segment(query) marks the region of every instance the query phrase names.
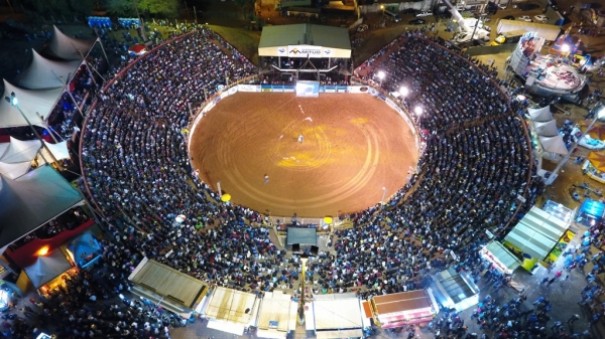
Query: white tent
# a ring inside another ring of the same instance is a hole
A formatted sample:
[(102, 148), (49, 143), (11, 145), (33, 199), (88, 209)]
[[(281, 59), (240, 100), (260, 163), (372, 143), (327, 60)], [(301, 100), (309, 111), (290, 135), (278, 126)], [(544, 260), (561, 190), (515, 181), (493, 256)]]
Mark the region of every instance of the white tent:
[(18, 84), (22, 87), (30, 89), (40, 89), (61, 88), (65, 85), (70, 74), (73, 75), (80, 65), (80, 61), (56, 61), (45, 58), (33, 49), (32, 48), (33, 58), (32, 62), (29, 66), (19, 77)]
[(31, 162), (25, 162), (10, 164), (12, 163), (5, 163), (0, 161), (0, 173), (1, 175), (10, 179), (14, 179), (19, 177), (23, 175), (28, 172), (31, 166)]
[[(0, 128), (6, 128), (28, 126), (28, 124), (19, 111), (19, 107), (31, 124), (45, 128), (44, 118), (47, 118), (52, 111), (63, 91), (61, 88), (42, 90), (29, 90), (16, 87), (4, 79), (4, 91), (0, 105)], [(13, 91), (18, 99), (18, 107), (14, 107), (3, 98), (10, 96)]]
[(568, 151), (562, 138), (559, 134), (555, 136), (551, 137), (540, 136), (539, 139), (545, 152), (548, 152), (563, 155), (567, 155)]
[(10, 143), (0, 143), (0, 158), (1, 160), (3, 156), (9, 147), (10, 145)]
[(535, 122), (534, 124), (536, 131), (540, 136), (549, 137), (553, 137), (558, 135), (558, 130), (556, 125), (556, 121), (554, 119), (546, 122)]
[(95, 42), (93, 41), (88, 41), (70, 37), (62, 32), (55, 26), (53, 26), (53, 35), (50, 42), (50, 51), (57, 57), (67, 60), (82, 60), (84, 55), (86, 55)]
[(546, 106), (544, 107), (538, 108), (536, 109), (532, 108), (528, 108), (528, 113), (531, 119), (532, 120), (538, 122), (547, 122), (553, 120), (553, 118), (552, 114), (550, 110), (550, 106)]
[[(43, 164), (47, 161), (54, 161), (54, 160), (58, 161), (66, 159), (70, 159), (69, 151), (67, 145), (67, 141), (63, 141), (59, 143), (55, 144), (47, 143), (49, 142), (43, 141), (47, 148), (42, 148), (39, 153), (37, 157), (37, 164)], [(48, 153), (50, 149), (50, 154)]]
[(50, 255), (39, 257), (34, 264), (24, 269), (32, 284), (37, 289), (51, 281), (72, 267), (60, 250), (56, 249)]
[(31, 162), (36, 156), (41, 147), (41, 144), (39, 140), (35, 140), (25, 141), (19, 140), (13, 137), (10, 137), (10, 142), (9, 142), (4, 154), (0, 158), (0, 162), (11, 164), (14, 164), (26, 162)]
[(13, 180), (0, 176), (0, 247), (10, 244), (60, 215), (82, 201), (81, 193), (72, 187), (61, 175), (49, 166), (43, 166), (31, 171), (17, 179)]

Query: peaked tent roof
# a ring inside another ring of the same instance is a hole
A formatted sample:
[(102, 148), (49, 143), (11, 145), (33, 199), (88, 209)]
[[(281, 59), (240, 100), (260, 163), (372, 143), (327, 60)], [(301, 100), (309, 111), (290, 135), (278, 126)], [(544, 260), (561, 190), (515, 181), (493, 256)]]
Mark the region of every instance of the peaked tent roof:
[[(42, 148), (38, 154), (37, 159), (37, 164), (43, 164), (47, 162), (45, 160), (49, 161), (53, 161), (53, 159), (59, 161), (65, 159), (70, 159), (69, 151), (67, 145), (67, 141), (63, 141), (59, 143), (55, 144), (47, 143), (49, 142), (43, 141), (47, 148)], [(48, 149), (52, 155), (52, 158), (50, 155)]]
[(10, 143), (8, 142), (4, 143), (0, 143), (0, 158), (1, 160), (3, 156), (10, 146)]
[(547, 152), (549, 152), (563, 155), (567, 155), (568, 151), (562, 138), (560, 135), (555, 135), (557, 136), (551, 137), (540, 136), (539, 138), (543, 148)]
[(0, 158), (0, 162), (11, 164), (21, 163), (26, 162), (31, 162), (36, 156), (41, 147), (41, 144), (39, 140), (35, 140), (23, 141), (15, 138), (11, 136), (10, 141), (6, 150), (4, 154)]
[(88, 41), (70, 37), (59, 30), (57, 26), (53, 25), (53, 35), (51, 39), (49, 49), (56, 56), (65, 60), (82, 60), (82, 56), (87, 54), (90, 49), (93, 45), (95, 41)]
[[(33, 90), (23, 89), (13, 85), (4, 79), (4, 91), (0, 105), (0, 128), (21, 127), (29, 125), (18, 110), (20, 108), (31, 124), (36, 126), (45, 127), (44, 118), (48, 117), (56, 104), (63, 91), (62, 88), (39, 90)], [(6, 101), (3, 97), (10, 96), (11, 92), (14, 92), (19, 102), (19, 107), (15, 107)]]
[(537, 132), (540, 136), (551, 137), (558, 135), (558, 131), (555, 120), (554, 119), (546, 122), (535, 122), (534, 126), (535, 126)]
[(40, 89), (63, 88), (70, 74), (74, 74), (80, 65), (80, 61), (56, 61), (45, 58), (32, 48), (33, 57), (32, 62), (26, 70), (22, 72), (17, 81), (19, 86), (30, 89)]
[(553, 120), (553, 118), (552, 114), (550, 110), (550, 106), (547, 106), (539, 108), (536, 109), (532, 108), (528, 108), (528, 112), (531, 119), (531, 120), (539, 122), (547, 122), (551, 120)]
[(41, 287), (71, 268), (72, 267), (60, 250), (55, 250), (48, 255), (39, 257), (33, 265), (29, 266), (24, 269), (27, 275), (35, 288), (37, 289)]
[(0, 247), (7, 245), (26, 235), (67, 210), (81, 201), (83, 196), (75, 189), (57, 172), (49, 166), (42, 166), (14, 180), (0, 176)]
[(19, 177), (23, 175), (28, 172), (31, 166), (31, 162), (12, 163), (8, 163), (0, 162), (0, 175), (1, 175), (10, 179), (14, 179)]

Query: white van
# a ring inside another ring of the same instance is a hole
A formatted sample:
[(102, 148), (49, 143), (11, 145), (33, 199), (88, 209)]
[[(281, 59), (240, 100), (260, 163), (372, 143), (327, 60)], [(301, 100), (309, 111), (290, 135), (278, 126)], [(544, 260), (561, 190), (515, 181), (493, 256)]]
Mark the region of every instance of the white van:
[(390, 10), (386, 10), (385, 9), (384, 14), (396, 23), (400, 22), (402, 20), (399, 14), (391, 11)]

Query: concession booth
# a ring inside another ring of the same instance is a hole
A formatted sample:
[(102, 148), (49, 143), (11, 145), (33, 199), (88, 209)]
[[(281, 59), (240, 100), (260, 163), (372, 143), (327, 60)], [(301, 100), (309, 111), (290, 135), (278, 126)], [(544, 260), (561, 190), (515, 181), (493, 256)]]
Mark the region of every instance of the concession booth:
[(406, 325), (424, 323), (430, 322), (439, 311), (438, 305), (431, 288), (377, 296), (373, 297), (366, 303), (371, 310), (374, 321), (384, 329), (401, 327)]
[(470, 276), (464, 272), (458, 272), (452, 267), (433, 275), (433, 282), (432, 287), (434, 288), (435, 296), (440, 304), (448, 308), (453, 308), (459, 312), (478, 304), (479, 300), (479, 289)]

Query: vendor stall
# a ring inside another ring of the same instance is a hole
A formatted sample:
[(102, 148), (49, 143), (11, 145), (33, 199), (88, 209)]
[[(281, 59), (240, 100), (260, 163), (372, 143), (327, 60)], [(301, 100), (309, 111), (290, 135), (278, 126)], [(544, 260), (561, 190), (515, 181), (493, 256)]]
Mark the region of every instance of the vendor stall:
[(512, 274), (521, 264), (520, 260), (503, 245), (497, 241), (492, 241), (489, 243), (480, 250), (480, 255), (486, 260), (493, 264), (493, 266), (503, 273), (508, 274)]
[(406, 325), (430, 322), (438, 312), (439, 308), (434, 296), (431, 288), (426, 289), (410, 291), (371, 297), (369, 304), (375, 321), (384, 329), (401, 327)]
[(576, 217), (576, 222), (577, 222), (589, 227), (594, 225), (597, 223), (602, 221), (605, 214), (605, 205), (603, 202), (590, 199), (586, 199), (580, 207)]
[(435, 296), (440, 303), (442, 305), (448, 308), (452, 308), (459, 312), (478, 304), (479, 300), (479, 288), (465, 272), (458, 272), (452, 267), (434, 275), (432, 287), (435, 292)]
[(588, 154), (588, 158), (583, 165), (582, 168), (583, 173), (590, 177), (592, 179), (605, 184), (605, 153), (601, 152), (592, 152)]
[(547, 265), (544, 261), (565, 234), (570, 225), (570, 221), (562, 220), (554, 214), (549, 213), (544, 210), (534, 206), (530, 210), (519, 222), (504, 239), (504, 245), (506, 246), (519, 256), (523, 258), (522, 267), (531, 272), (534, 268), (536, 263), (540, 262)]

